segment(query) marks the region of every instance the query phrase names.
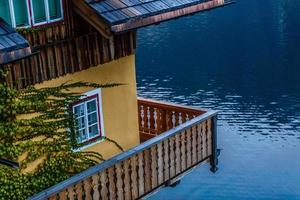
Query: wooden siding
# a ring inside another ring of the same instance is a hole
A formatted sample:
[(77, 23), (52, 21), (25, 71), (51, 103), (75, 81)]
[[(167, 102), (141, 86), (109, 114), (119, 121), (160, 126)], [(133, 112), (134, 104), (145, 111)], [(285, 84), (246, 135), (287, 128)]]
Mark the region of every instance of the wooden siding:
[[(130, 150), (120, 154), (77, 175), (40, 193), (29, 199), (32, 200), (52, 199), (50, 200), (79, 199), (83, 199), (87, 200), (96, 199), (124, 199), (128, 200), (140, 198), (175, 179), (199, 164), (210, 160), (213, 167), (216, 163), (216, 135), (217, 112), (190, 108), (177, 105), (160, 102), (155, 102), (157, 108), (157, 104), (164, 105), (167, 110), (180, 110), (182, 107), (182, 113), (189, 113), (191, 117), (196, 113), (203, 113), (187, 121), (155, 137), (137, 146)], [(146, 100), (139, 100), (139, 104), (147, 104)], [(148, 104), (153, 104), (153, 101), (149, 101)]]
[(64, 0), (65, 7), (65, 20), (62, 22), (37, 28), (36, 30), (30, 31), (21, 31), (32, 47), (33, 51), (38, 52), (37, 54), (29, 58), (24, 59), (18, 62), (4, 66), (10, 69), (10, 73), (7, 79), (9, 83), (17, 88), (21, 88), (65, 75), (65, 74), (77, 72), (100, 64), (106, 63), (118, 58), (133, 54), (136, 46), (135, 41), (135, 31), (113, 36), (109, 39), (103, 36), (83, 19), (72, 11), (71, 5), (71, 0)]

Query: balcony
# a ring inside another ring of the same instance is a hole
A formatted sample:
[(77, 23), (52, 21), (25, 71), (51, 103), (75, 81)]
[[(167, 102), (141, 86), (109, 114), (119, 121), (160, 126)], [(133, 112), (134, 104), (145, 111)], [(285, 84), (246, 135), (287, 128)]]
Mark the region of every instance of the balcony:
[(78, 199), (136, 199), (141, 198), (162, 186), (170, 184), (174, 180), (191, 170), (196, 166), (202, 163), (209, 161), (211, 165), (211, 170), (216, 172), (217, 156), (217, 147), (216, 143), (217, 137), (217, 111), (201, 109), (144, 99), (139, 98), (138, 103), (139, 124), (141, 144), (91, 168), (30, 198), (32, 200), (49, 199), (53, 200)]

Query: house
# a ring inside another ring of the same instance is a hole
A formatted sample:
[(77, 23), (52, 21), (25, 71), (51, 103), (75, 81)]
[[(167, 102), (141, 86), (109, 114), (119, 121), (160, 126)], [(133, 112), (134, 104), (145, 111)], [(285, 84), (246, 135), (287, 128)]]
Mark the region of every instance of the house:
[[(100, 152), (108, 160), (88, 170), (81, 175), (71, 179), (66, 182), (36, 196), (35, 199), (58, 198), (64, 199), (67, 195), (71, 200), (74, 196), (85, 194), (85, 199), (89, 199), (92, 194), (95, 199), (104, 198), (109, 195), (112, 199), (117, 198), (135, 199), (143, 196), (205, 161), (210, 161), (214, 171), (216, 167), (216, 112), (195, 108), (142, 99), (137, 98), (135, 67), (136, 32), (138, 28), (150, 25), (226, 5), (233, 2), (224, 0), (22, 0), (1, 0), (0, 8), (0, 65), (10, 68), (10, 72), (6, 81), (15, 87), (21, 89), (29, 85), (33, 85), (38, 88), (58, 85), (68, 81), (87, 81), (101, 84), (108, 83), (123, 83), (124, 85), (108, 89), (82, 89), (78, 92), (85, 94), (85, 98), (73, 104), (72, 108), (79, 125), (77, 142), (84, 144), (82, 150), (90, 150)], [(103, 139), (104, 135), (116, 141), (126, 150), (123, 154), (118, 148)], [(97, 188), (93, 187), (94, 184), (103, 186)]]

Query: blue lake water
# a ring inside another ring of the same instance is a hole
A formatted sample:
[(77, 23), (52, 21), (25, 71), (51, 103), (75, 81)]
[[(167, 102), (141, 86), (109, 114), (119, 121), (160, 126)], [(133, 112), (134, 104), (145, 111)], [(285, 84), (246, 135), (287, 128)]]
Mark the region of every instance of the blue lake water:
[(200, 167), (182, 179), (181, 183), (175, 188), (165, 188), (154, 195), (149, 199), (223, 199), (300, 199), (300, 0), (240, 0), (237, 4), (145, 28), (138, 31), (137, 71), (138, 92), (140, 96), (190, 105), (221, 110), (218, 124), (219, 146), (222, 150), (219, 159), (219, 171), (213, 175), (209, 170), (209, 164)]

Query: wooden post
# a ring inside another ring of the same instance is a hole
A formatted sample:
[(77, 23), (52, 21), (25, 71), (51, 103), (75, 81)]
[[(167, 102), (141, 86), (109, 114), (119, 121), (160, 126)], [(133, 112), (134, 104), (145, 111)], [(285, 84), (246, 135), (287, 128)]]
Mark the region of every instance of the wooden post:
[(212, 148), (212, 154), (210, 159), (210, 163), (211, 167), (210, 170), (214, 173), (218, 170), (217, 166), (218, 162), (217, 145), (217, 115), (212, 118), (212, 135), (211, 133), (212, 141), (211, 139), (212, 145), (211, 144)]

